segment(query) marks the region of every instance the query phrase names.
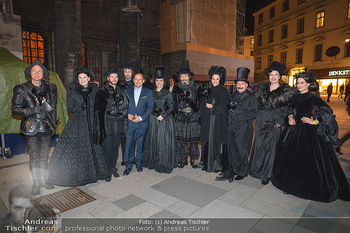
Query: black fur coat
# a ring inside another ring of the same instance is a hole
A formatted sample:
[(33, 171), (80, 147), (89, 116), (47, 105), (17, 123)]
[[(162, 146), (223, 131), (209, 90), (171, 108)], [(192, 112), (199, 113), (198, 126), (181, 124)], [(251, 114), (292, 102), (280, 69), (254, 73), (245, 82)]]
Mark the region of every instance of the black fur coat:
[(277, 89), (270, 92), (270, 87), (271, 83), (269, 82), (264, 82), (254, 87), (253, 90), (254, 95), (256, 96), (259, 102), (259, 108), (262, 109), (270, 109), (274, 110), (279, 109), (287, 105), (291, 96), (293, 95), (294, 91), (294, 89), (287, 84), (285, 83), (280, 83), (280, 85)]

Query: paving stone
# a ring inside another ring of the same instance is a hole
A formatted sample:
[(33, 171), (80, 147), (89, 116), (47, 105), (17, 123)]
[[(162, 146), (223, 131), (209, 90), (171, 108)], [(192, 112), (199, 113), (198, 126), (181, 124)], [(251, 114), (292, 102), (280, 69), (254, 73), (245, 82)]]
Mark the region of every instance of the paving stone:
[(331, 219), (323, 218), (300, 218), (296, 225), (300, 227), (311, 231), (317, 232), (332, 233), (334, 232), (339, 233), (344, 232), (349, 232), (348, 219), (344, 219), (340, 218), (334, 219), (331, 222)]
[(220, 200), (215, 200), (199, 210), (188, 217), (199, 218), (261, 218), (263, 215), (254, 212), (240, 207), (229, 204)]
[(168, 211), (183, 218), (185, 218), (189, 216), (193, 213), (199, 210), (200, 208), (200, 207), (184, 201), (180, 201), (174, 204), (175, 205), (170, 206), (165, 210), (169, 210)]
[(283, 192), (271, 185), (266, 185), (251, 197), (274, 204), (284, 207), (289, 208), (294, 208), (299, 212), (304, 212), (304, 211), (310, 203), (312, 201), (308, 200), (299, 198), (292, 195), (284, 194)]
[(312, 201), (305, 211), (305, 213), (316, 217), (350, 217), (350, 202), (348, 202), (340, 200), (336, 200), (336, 201), (329, 203), (327, 203)]
[(135, 193), (135, 195), (151, 203), (164, 209), (175, 203), (179, 201), (180, 200), (171, 196), (170, 196), (158, 191), (151, 188), (147, 188), (147, 189), (139, 191), (140, 192)]
[(298, 217), (302, 216), (305, 209), (304, 207), (298, 208), (298, 206), (292, 207), (294, 208), (289, 208), (281, 206), (268, 202), (257, 199), (253, 197), (254, 198), (250, 198), (240, 205), (241, 208), (247, 209), (257, 213), (259, 213), (265, 216), (274, 217), (292, 217), (290, 218)]
[(256, 193), (256, 192), (260, 190), (249, 186), (238, 184), (229, 191), (220, 197), (218, 199), (234, 205), (239, 206), (247, 200)]
[(210, 185), (199, 182), (182, 176), (175, 176), (150, 187), (171, 196), (198, 206), (202, 207), (206, 205), (215, 199), (227, 192), (226, 190)]
[(166, 210), (163, 210), (157, 213), (150, 217), (153, 218), (179, 218), (181, 217), (173, 213)]
[(263, 218), (253, 227), (262, 232), (271, 233), (269, 232), (288, 233), (293, 229), (294, 225), (282, 220), (283, 219), (269, 219)]
[(128, 210), (137, 206), (145, 202), (145, 200), (137, 196), (133, 195), (129, 195), (125, 197), (120, 199), (113, 202), (111, 202), (124, 210)]
[(294, 226), (294, 227), (291, 232), (292, 233), (315, 233), (317, 232), (313, 231), (303, 228), (299, 226)]
[(143, 203), (118, 215), (117, 217), (120, 218), (148, 218), (153, 215), (161, 211), (162, 209), (150, 203), (146, 202)]

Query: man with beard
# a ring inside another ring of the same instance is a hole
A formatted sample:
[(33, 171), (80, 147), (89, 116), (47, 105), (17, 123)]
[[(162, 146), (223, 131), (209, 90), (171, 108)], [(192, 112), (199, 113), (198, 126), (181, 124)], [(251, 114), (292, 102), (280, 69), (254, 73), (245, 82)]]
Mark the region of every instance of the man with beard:
[[(248, 156), (251, 148), (253, 136), (253, 121), (256, 117), (258, 112), (258, 100), (252, 93), (247, 90), (249, 84), (248, 77), (250, 70), (244, 66), (237, 69), (237, 79), (235, 79), (237, 90), (234, 94), (232, 101), (228, 106), (229, 110), (228, 125), (229, 125), (228, 132), (229, 169), (225, 172), (220, 174), (216, 179), (220, 181), (227, 180), (231, 183), (234, 179), (239, 181), (248, 175)], [(238, 175), (235, 178), (234, 175)]]
[[(138, 71), (139, 67), (138, 63), (136, 62), (130, 62), (125, 60), (122, 60), (118, 61), (117, 66), (118, 72), (124, 77), (120, 80), (119, 80), (118, 85), (123, 91), (127, 88), (134, 86), (133, 79), (136, 71)], [(121, 165), (125, 167), (125, 160), (124, 162), (126, 139), (125, 134), (124, 132), (121, 136), (122, 159)]]
[(39, 60), (35, 60), (30, 66), (25, 69), (25, 75), (32, 79), (24, 84), (16, 85), (13, 89), (13, 95), (11, 112), (14, 115), (22, 117), (20, 130), (24, 135), (28, 154), (30, 159), (29, 164), (31, 173), (33, 180), (32, 195), (39, 195), (41, 186), (47, 189), (52, 189), (55, 187), (46, 183), (47, 175), (47, 169), (49, 152), (51, 147), (51, 139), (56, 130), (56, 114), (57, 88), (55, 84), (42, 80), (49, 77), (49, 72)]
[(118, 149), (122, 134), (126, 132), (128, 125), (127, 113), (129, 104), (128, 98), (124, 90), (117, 86), (118, 81), (121, 76), (122, 75), (115, 70), (111, 70), (102, 76), (108, 80), (107, 84), (97, 92), (94, 109), (95, 114), (94, 123), (94, 143), (99, 144), (104, 146), (104, 155), (110, 175), (106, 180), (108, 183), (111, 179), (111, 175), (115, 177), (119, 177), (116, 166), (118, 155)]
[(175, 107), (174, 108), (176, 124), (175, 123), (176, 131), (176, 138), (178, 145), (178, 150), (180, 154), (180, 159), (178, 167), (182, 168), (188, 164), (187, 157), (188, 155), (190, 158), (190, 163), (193, 168), (197, 168), (198, 167), (195, 161), (199, 157), (198, 142), (200, 134), (200, 129), (199, 120), (200, 114), (198, 110), (197, 100), (198, 94), (198, 86), (194, 82), (192, 78), (194, 74), (190, 69), (188, 60), (183, 60), (181, 69), (175, 74), (179, 77), (180, 81), (177, 86), (175, 86), (173, 91), (175, 103)]

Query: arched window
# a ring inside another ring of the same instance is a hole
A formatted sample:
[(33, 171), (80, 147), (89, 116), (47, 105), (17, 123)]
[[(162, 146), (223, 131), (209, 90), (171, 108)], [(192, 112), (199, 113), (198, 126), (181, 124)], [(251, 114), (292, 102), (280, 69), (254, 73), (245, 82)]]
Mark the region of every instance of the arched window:
[(28, 63), (32, 63), (33, 62), (37, 59), (42, 63), (44, 64), (45, 60), (44, 53), (44, 41), (42, 37), (38, 34), (34, 32), (23, 31), (22, 34), (23, 53), (24, 61)]

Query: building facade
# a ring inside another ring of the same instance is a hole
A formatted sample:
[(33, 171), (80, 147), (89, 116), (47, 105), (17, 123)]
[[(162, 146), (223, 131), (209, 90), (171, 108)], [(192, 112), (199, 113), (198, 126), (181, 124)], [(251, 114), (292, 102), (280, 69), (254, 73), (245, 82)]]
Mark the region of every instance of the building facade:
[(70, 1), (64, 0), (0, 0), (0, 46), (9, 50), (18, 57), (28, 63), (32, 63), (35, 59), (39, 59), (49, 70), (58, 73), (66, 87), (74, 79), (73, 70), (79, 66), (87, 66), (93, 71), (94, 77), (101, 85), (103, 81), (102, 74), (115, 67), (119, 59), (138, 60), (142, 65), (143, 74), (153, 74), (156, 67), (160, 65), (160, 1), (148, 0), (103, 0), (99, 1), (79, 0)]
[(248, 67), (251, 71), (249, 80), (253, 80), (254, 59), (252, 57), (243, 55), (244, 25), (244, 20), (240, 12), (245, 11), (245, 0), (229, 0), (225, 1), (219, 0), (162, 0), (161, 7), (161, 57), (162, 65), (166, 68), (167, 76), (172, 76), (178, 71), (181, 66), (181, 62), (185, 59), (189, 60), (191, 69), (194, 73), (194, 79), (198, 81), (209, 81), (208, 70), (213, 65), (225, 66), (227, 73), (227, 79), (233, 83), (237, 73), (236, 68), (243, 66)]
[(331, 82), (333, 85), (333, 93), (337, 92), (340, 86), (349, 82), (350, 70), (350, 0), (276, 0), (253, 14), (255, 27), (254, 32), (254, 37), (255, 41), (254, 48), (255, 70), (257, 74), (262, 73), (274, 61), (278, 61), (286, 65), (288, 75), (282, 78), (292, 86), (295, 85), (295, 81), (294, 74), (307, 70), (316, 72), (321, 94), (325, 92), (327, 87)]

